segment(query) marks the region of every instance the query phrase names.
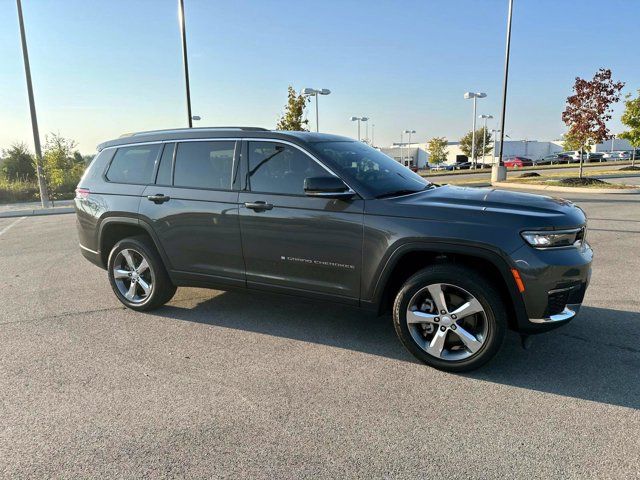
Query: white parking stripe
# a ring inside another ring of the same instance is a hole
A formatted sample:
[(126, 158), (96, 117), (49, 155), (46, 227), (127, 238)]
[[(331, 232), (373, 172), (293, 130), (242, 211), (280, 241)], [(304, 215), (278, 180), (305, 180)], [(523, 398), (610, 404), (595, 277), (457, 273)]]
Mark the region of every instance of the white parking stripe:
[(0, 231), (0, 236), (7, 232), (10, 229), (17, 224), (23, 220), (27, 218), (26, 215), (25, 217), (21, 217), (7, 226), (1, 230)]

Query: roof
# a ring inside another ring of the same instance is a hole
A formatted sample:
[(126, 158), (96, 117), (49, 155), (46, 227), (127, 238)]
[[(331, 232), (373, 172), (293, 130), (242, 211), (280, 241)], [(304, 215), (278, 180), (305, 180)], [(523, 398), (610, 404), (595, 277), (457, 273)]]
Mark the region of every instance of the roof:
[(104, 142), (98, 146), (98, 151), (106, 148), (129, 144), (168, 141), (177, 141), (187, 139), (241, 138), (269, 138), (293, 141), (300, 143), (310, 143), (334, 141), (355, 141), (351, 138), (330, 134), (295, 131), (274, 131), (259, 127), (204, 127), (200, 128), (182, 128), (129, 133), (123, 135), (118, 138)]

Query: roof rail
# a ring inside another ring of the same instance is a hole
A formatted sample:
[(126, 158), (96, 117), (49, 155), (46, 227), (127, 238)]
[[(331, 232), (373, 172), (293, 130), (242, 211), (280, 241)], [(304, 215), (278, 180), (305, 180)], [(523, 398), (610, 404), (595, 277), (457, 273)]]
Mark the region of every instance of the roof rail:
[(251, 131), (269, 131), (269, 129), (258, 127), (227, 126), (221, 126), (217, 127), (206, 127), (186, 128), (164, 129), (139, 132), (134, 132), (122, 134), (119, 138), (134, 136), (152, 135), (166, 133), (176, 133), (192, 131), (213, 131), (228, 130)]

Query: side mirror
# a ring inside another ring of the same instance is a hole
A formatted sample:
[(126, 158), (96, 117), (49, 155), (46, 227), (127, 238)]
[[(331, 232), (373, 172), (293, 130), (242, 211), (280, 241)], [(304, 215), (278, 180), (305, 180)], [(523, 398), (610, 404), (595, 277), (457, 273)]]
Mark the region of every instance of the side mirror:
[(306, 195), (312, 197), (318, 197), (338, 199), (344, 199), (351, 198), (355, 194), (340, 178), (333, 176), (324, 176), (322, 177), (307, 177), (304, 181), (304, 190)]

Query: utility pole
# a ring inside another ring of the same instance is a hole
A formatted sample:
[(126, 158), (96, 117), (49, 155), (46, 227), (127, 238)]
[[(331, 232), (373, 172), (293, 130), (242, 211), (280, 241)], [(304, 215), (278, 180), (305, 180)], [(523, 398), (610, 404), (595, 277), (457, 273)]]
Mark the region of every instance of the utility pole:
[(509, 0), (506, 41), (505, 60), (504, 76), (502, 109), (500, 130), (501, 132), (499, 155), (499, 165), (503, 166), (503, 149), (505, 130), (506, 103), (507, 99), (508, 79), (510, 52), (511, 28), (512, 22), (513, 0)]
[(21, 43), (24, 62), (29, 104), (34, 141), (34, 145), (36, 160), (36, 170), (38, 181), (41, 203), (43, 208), (48, 206), (49, 200), (47, 188), (42, 167), (42, 156), (38, 125), (33, 92), (30, 68), (24, 23), (21, 2), (21, 0), (16, 0), (21, 39)]
[(184, 0), (179, 0), (179, 18), (182, 44), (183, 62), (185, 79), (188, 123), (188, 127), (192, 129), (193, 123), (191, 104), (190, 86), (188, 62), (186, 33), (184, 7)]

